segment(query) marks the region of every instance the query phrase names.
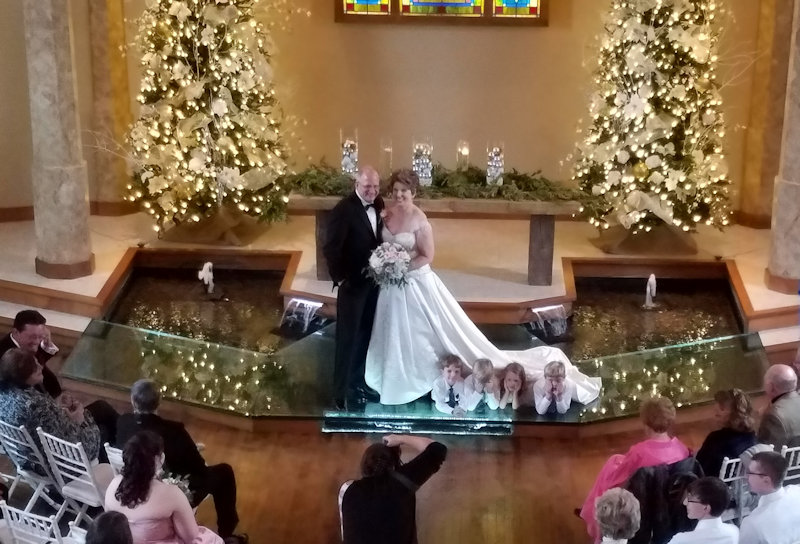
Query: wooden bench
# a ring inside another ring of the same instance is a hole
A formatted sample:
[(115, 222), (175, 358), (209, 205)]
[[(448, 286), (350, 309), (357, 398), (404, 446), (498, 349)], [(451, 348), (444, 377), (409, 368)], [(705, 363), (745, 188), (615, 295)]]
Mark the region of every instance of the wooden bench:
[[(532, 201), (514, 201), (483, 199), (416, 199), (415, 203), (431, 218), (502, 219), (529, 219), (528, 285), (551, 285), (552, 275), (554, 244), (554, 226), (556, 216), (569, 216), (579, 212), (580, 204), (573, 201), (554, 202)], [(291, 195), (288, 206), (290, 213), (305, 214), (313, 213), (315, 217), (316, 260), (317, 280), (330, 280), (322, 249), (326, 234), (327, 214), (340, 201), (340, 197), (323, 197)]]

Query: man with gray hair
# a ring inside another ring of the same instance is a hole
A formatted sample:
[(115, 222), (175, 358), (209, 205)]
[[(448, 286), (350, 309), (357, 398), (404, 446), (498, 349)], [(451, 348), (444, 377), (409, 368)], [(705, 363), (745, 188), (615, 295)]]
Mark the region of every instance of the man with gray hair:
[(764, 390), (766, 395), (770, 400), (770, 405), (764, 413), (758, 431), (758, 439), (760, 443), (770, 444), (779, 449), (785, 445), (791, 447), (800, 445), (800, 396), (797, 392), (797, 376), (793, 368), (787, 365), (779, 364), (770, 367), (766, 372), (764, 378)]
[(246, 537), (232, 534), (239, 520), (236, 508), (236, 480), (232, 467), (228, 464), (220, 464), (207, 466), (195, 443), (182, 423), (161, 418), (157, 413), (161, 398), (158, 386), (154, 381), (147, 379), (140, 379), (131, 386), (131, 400), (134, 412), (120, 416), (117, 425), (116, 446), (122, 448), (131, 437), (142, 430), (151, 431), (161, 436), (164, 442), (165, 471), (181, 476), (188, 477), (190, 489), (192, 493), (192, 506), (196, 507), (208, 494), (212, 495), (217, 514), (218, 532), (227, 544), (237, 544), (247, 542)]

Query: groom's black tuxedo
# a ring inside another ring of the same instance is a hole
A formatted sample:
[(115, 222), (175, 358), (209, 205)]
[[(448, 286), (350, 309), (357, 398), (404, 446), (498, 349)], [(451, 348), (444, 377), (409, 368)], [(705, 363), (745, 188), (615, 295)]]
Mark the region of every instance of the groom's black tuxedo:
[(371, 253), (381, 242), (382, 223), (380, 214), (384, 206), (383, 199), (376, 197), (374, 204), (376, 214), (377, 232), (373, 231), (367, 212), (359, 196), (354, 192), (338, 203), (329, 214), (326, 239), (323, 250), (334, 286), (338, 285), (335, 365), (334, 372), (334, 395), (338, 402), (353, 394), (355, 390), (365, 387), (364, 378), (365, 359), (371, 334), (378, 294), (378, 286), (364, 274)]

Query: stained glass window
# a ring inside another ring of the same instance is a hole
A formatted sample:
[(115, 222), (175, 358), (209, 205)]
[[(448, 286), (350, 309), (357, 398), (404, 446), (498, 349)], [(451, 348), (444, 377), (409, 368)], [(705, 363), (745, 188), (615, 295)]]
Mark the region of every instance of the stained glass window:
[(369, 15), (388, 15), (390, 12), (390, 0), (339, 0), (343, 1), (344, 9), (344, 14)]
[(541, 14), (540, 8), (541, 0), (494, 0), (494, 6), (493, 15), (496, 17), (539, 17)]
[(484, 9), (485, 0), (447, 0), (443, 1), (425, 0), (401, 0), (401, 13), (404, 15), (427, 15), (434, 16), (438, 15), (455, 16), (482, 16)]

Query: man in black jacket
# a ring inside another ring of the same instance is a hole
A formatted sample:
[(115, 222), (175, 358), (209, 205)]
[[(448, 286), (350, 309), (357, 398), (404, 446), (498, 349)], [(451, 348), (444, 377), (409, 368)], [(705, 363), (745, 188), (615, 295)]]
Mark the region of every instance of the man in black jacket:
[(124, 414), (119, 417), (117, 428), (116, 446), (121, 449), (129, 439), (138, 432), (144, 430), (152, 431), (161, 436), (164, 442), (165, 470), (173, 474), (188, 477), (190, 489), (192, 493), (192, 507), (197, 506), (208, 494), (212, 495), (217, 514), (218, 532), (225, 542), (234, 544), (247, 541), (245, 537), (232, 534), (239, 520), (236, 508), (236, 481), (232, 467), (228, 464), (222, 464), (207, 466), (195, 443), (182, 423), (161, 418), (156, 412), (160, 403), (160, 394), (157, 384), (151, 380), (141, 379), (134, 383), (131, 389), (131, 397), (134, 413)]
[(356, 179), (354, 192), (340, 201), (330, 213), (327, 225), (327, 237), (323, 250), (334, 286), (338, 286), (335, 365), (334, 370), (334, 402), (337, 409), (344, 409), (346, 403), (357, 404), (366, 400), (375, 401), (379, 400), (377, 393), (368, 388), (364, 380), (365, 361), (373, 324), (379, 288), (364, 272), (372, 251), (381, 243), (383, 201), (379, 195), (380, 177), (373, 167), (365, 166), (359, 172)]
[(30, 309), (17, 312), (14, 321), (12, 331), (0, 339), (0, 357), (10, 349), (17, 348), (33, 353), (42, 367), (43, 379), (42, 386), (45, 392), (55, 399), (61, 395), (62, 389), (56, 376), (46, 365), (47, 361), (58, 352), (58, 347), (52, 342), (49, 330), (46, 325), (46, 319), (41, 313), (35, 310)]

